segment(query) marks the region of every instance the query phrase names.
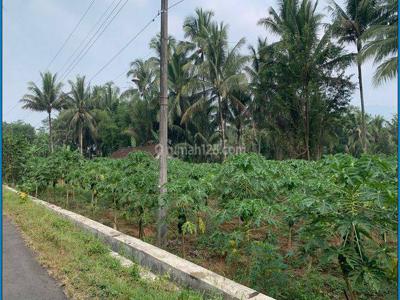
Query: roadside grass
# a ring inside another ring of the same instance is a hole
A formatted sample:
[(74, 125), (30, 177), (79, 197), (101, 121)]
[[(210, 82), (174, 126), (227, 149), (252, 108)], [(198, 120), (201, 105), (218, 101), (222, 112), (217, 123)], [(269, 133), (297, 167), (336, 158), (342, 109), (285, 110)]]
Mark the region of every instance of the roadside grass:
[(3, 188), (3, 211), (20, 229), (29, 246), (36, 252), (39, 262), (48, 269), (52, 276), (63, 284), (67, 296), (73, 299), (177, 299), (203, 299), (202, 295), (193, 291), (185, 290), (176, 291), (162, 279), (151, 282), (140, 278), (138, 267), (135, 263), (132, 267), (126, 268), (121, 266), (119, 261), (109, 255), (109, 249), (97, 239), (89, 234), (82, 231), (76, 227), (70, 222), (50, 212), (29, 200), (21, 200), (17, 194)]
[[(229, 260), (214, 251), (214, 249), (210, 249), (210, 245), (207, 240), (209, 237), (205, 236), (198, 240), (194, 236), (186, 238), (186, 255), (184, 258), (194, 263), (202, 266), (223, 276), (240, 283), (258, 290), (262, 290), (262, 284), (269, 287), (269, 283), (260, 283), (260, 286), (254, 286), (249, 280), (248, 269), (250, 266), (250, 259), (242, 257), (241, 261)], [(110, 227), (113, 227), (113, 215), (107, 207), (107, 202), (99, 196), (96, 208), (94, 210), (91, 204), (91, 196), (89, 192), (80, 189), (76, 189), (74, 199), (70, 197), (67, 206), (65, 186), (55, 186), (39, 192), (37, 196), (40, 199), (89, 218)], [(286, 290), (290, 290), (293, 299), (302, 299), (303, 295), (308, 295), (305, 299), (321, 300), (322, 299), (340, 299), (343, 289), (343, 284), (340, 278), (337, 274), (307, 271), (307, 273), (298, 268), (297, 273), (290, 274), (290, 277), (293, 282), (292, 286), (287, 286)], [(134, 222), (119, 210), (118, 219), (118, 230), (126, 234), (139, 238), (137, 223)], [(180, 241), (181, 237), (176, 235), (172, 229), (169, 243), (165, 250), (181, 257), (183, 256)], [(146, 234), (143, 240), (154, 245), (154, 231), (151, 224), (147, 224), (145, 227)], [(286, 231), (276, 231), (277, 236), (284, 236)], [(275, 283), (276, 290), (279, 290), (282, 283)], [(225, 229), (229, 230), (230, 226), (236, 226), (231, 223), (226, 225)], [(286, 245), (287, 241), (282, 237), (281, 245)], [(261, 292), (267, 293), (271, 293), (271, 286), (269, 289)], [(275, 279), (279, 280), (280, 276), (274, 276)], [(296, 266), (292, 260), (291, 265)], [(291, 256), (286, 259), (290, 260)]]

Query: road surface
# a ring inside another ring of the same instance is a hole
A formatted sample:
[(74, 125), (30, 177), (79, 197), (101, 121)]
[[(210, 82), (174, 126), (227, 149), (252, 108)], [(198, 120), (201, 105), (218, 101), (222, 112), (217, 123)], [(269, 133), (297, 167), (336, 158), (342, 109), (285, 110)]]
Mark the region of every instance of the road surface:
[(3, 215), (3, 299), (8, 300), (65, 300), (67, 299), (62, 290), (54, 279), (51, 278), (47, 272), (37, 261), (34, 254), (25, 244), (18, 229), (13, 225), (7, 217)]

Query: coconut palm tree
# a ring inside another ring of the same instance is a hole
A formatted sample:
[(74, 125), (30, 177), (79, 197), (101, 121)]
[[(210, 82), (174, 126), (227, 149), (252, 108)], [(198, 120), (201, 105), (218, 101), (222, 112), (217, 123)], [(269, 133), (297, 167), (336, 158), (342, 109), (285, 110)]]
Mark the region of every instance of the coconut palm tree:
[(192, 62), (187, 55), (188, 51), (187, 47), (182, 43), (177, 47), (173, 49), (171, 57), (169, 61), (168, 69), (169, 91), (170, 104), (169, 108), (170, 120), (173, 121), (174, 117), (182, 118), (181, 117), (187, 106), (188, 102), (188, 97), (191, 91), (191, 87), (196, 79), (193, 73)]
[[(274, 54), (275, 49), (274, 44), (268, 45), (266, 37), (265, 39), (259, 38), (257, 42), (257, 46), (249, 46), (251, 63), (245, 68), (247, 74), (250, 80), (249, 88), (250, 88), (252, 96), (249, 106), (251, 117), (251, 129), (247, 130), (246, 135), (248, 143), (253, 151), (260, 149), (260, 136), (258, 128), (264, 128), (268, 126), (268, 124), (272, 124), (271, 120), (279, 114), (275, 113), (283, 110), (281, 109), (272, 114), (271, 112), (273, 109), (272, 100), (276, 93), (276, 76), (274, 76), (277, 66)], [(275, 149), (281, 145), (279, 141), (284, 140), (276, 133), (270, 135), (278, 141), (278, 144), (273, 142), (269, 143)], [(272, 126), (269, 126), (268, 132), (272, 133), (273, 129)], [(279, 159), (276, 155), (272, 156)]]
[[(350, 112), (348, 116), (349, 120), (348, 130), (346, 134), (347, 136), (347, 140), (346, 151), (350, 153), (355, 156), (360, 156), (363, 152), (362, 129), (362, 116), (359, 110), (355, 110)], [(367, 138), (366, 142), (368, 143), (371, 139), (369, 131), (367, 133)], [(367, 114), (363, 117), (365, 117), (366, 121), (369, 122), (371, 117)]]
[(229, 111), (229, 105), (234, 102), (243, 108), (243, 104), (234, 96), (233, 91), (242, 89), (248, 84), (243, 71), (248, 58), (239, 53), (241, 47), (246, 41), (242, 39), (229, 50), (227, 27), (223, 22), (219, 24), (212, 20), (213, 12), (200, 9), (196, 9), (196, 14), (185, 19), (183, 28), (185, 32), (185, 36), (190, 39), (194, 51), (190, 58), (194, 61), (194, 65), (198, 86), (201, 90), (186, 110), (182, 116), (182, 123), (186, 123), (191, 118), (202, 111), (206, 110), (209, 111), (208, 107), (216, 105), (217, 111), (215, 116), (218, 120), (222, 152), (225, 154), (227, 115)]
[[(173, 50), (169, 62), (168, 68), (169, 90), (169, 97), (170, 101), (169, 110), (170, 127), (172, 131), (170, 136), (172, 142), (182, 142), (184, 138), (191, 135), (186, 131), (196, 128), (192, 126), (192, 118), (189, 123), (188, 121), (183, 119), (184, 114), (191, 105), (196, 102), (199, 101), (204, 94), (204, 80), (199, 79), (198, 69), (193, 59), (190, 55), (192, 46), (191, 43), (185, 42), (180, 42)], [(203, 119), (203, 122), (207, 122), (209, 119)]]
[(183, 29), (185, 33), (185, 38), (187, 38), (194, 44), (195, 51), (192, 57), (194, 60), (196, 65), (202, 64), (205, 59), (205, 49), (207, 34), (213, 21), (214, 12), (197, 8), (195, 11), (195, 15), (187, 17), (184, 22)]
[(93, 89), (92, 105), (97, 109), (106, 111), (106, 112), (110, 113), (114, 111), (119, 102), (119, 98), (120, 94), (119, 88), (112, 83), (113, 82), (109, 82), (102, 86), (95, 86)]
[(70, 87), (71, 89), (69, 93), (65, 95), (68, 107), (65, 113), (68, 117), (69, 123), (69, 129), (74, 129), (78, 134), (78, 141), (80, 152), (83, 156), (83, 152), (84, 142), (83, 140), (84, 136), (84, 130), (87, 129), (92, 137), (96, 137), (96, 124), (93, 116), (91, 112), (92, 107), (91, 104), (91, 90), (90, 86), (85, 84), (85, 76), (81, 77), (77, 76), (76, 81), (69, 81)]
[(362, 36), (362, 40), (364, 43), (361, 53), (361, 60), (364, 60), (373, 56), (375, 64), (379, 64), (373, 78), (373, 84), (378, 85), (385, 81), (392, 79), (397, 75), (398, 57), (398, 34), (397, 36), (398, 26), (397, 0), (387, 0), (379, 7), (380, 15), (375, 22), (376, 24), (367, 29)]
[(159, 108), (158, 88), (159, 84), (158, 67), (156, 60), (153, 58), (147, 59), (149, 60), (137, 59), (131, 63), (131, 67), (127, 74), (128, 78), (130, 77), (134, 83), (134, 86), (123, 93), (123, 97), (128, 96), (130, 97), (131, 102), (129, 106), (130, 113), (129, 115), (130, 121), (133, 125), (124, 131), (128, 135), (134, 140), (134, 144), (142, 145), (148, 142), (158, 140), (157, 134), (156, 133), (158, 124), (157, 119)]
[(23, 96), (23, 97), (20, 101), (24, 103), (22, 107), (25, 109), (29, 109), (34, 111), (43, 112), (47, 112), (48, 116), (49, 130), (49, 150), (53, 153), (53, 144), (52, 125), (52, 121), (51, 114), (53, 110), (58, 110), (62, 109), (65, 101), (62, 95), (62, 83), (57, 83), (57, 74), (52, 75), (50, 72), (40, 73), (42, 84), (42, 88), (38, 87), (35, 83), (31, 82), (28, 83), (28, 89), (29, 93)]
[(295, 92), (291, 98), (298, 99), (292, 105), (299, 116), (302, 120), (302, 128), (304, 139), (304, 150), (303, 152), (308, 160), (311, 158), (310, 149), (310, 114), (311, 82), (315, 74), (314, 70), (318, 61), (318, 53), (314, 52), (318, 50), (322, 52), (326, 46), (327, 37), (321, 38), (321, 46), (316, 46), (319, 42), (318, 37), (318, 30), (321, 25), (322, 15), (315, 12), (317, 3), (314, 4), (310, 1), (304, 0), (300, 3), (296, 0), (288, 0), (280, 2), (278, 11), (272, 8), (269, 9), (269, 16), (260, 20), (258, 24), (263, 26), (280, 37), (282, 39), (276, 45), (284, 55), (280, 58), (288, 67), (280, 71), (298, 79), (294, 83), (294, 90), (298, 89), (301, 91), (298, 97)]
[(221, 141), (221, 149), (225, 158), (227, 114), (229, 106), (233, 102), (242, 107), (241, 101), (234, 96), (233, 91), (247, 88), (247, 80), (244, 72), (244, 68), (248, 58), (239, 53), (240, 49), (245, 43), (244, 37), (236, 43), (231, 49), (228, 47), (227, 34), (227, 26), (222, 23), (219, 24), (215, 23), (210, 25), (209, 31), (207, 35), (206, 46), (206, 59), (202, 68), (201, 72), (203, 72), (206, 84), (209, 88), (210, 96), (209, 102), (217, 104)]
[[(362, 49), (362, 36), (367, 29), (372, 25), (378, 15), (377, 4), (377, 0), (346, 0), (345, 4), (345, 8), (340, 7), (336, 2), (332, 0), (332, 2), (329, 8), (331, 11), (334, 18), (334, 35), (339, 38), (339, 42), (356, 45), (357, 54), (356, 58), (358, 57)], [(361, 104), (361, 112), (362, 122), (361, 131), (363, 149), (364, 153), (367, 149), (365, 112), (365, 107), (362, 76), (361, 61), (360, 59), (356, 59), (357, 68), (358, 74), (358, 80)]]
[(371, 118), (370, 122), (368, 123), (369, 131), (369, 136), (372, 153), (377, 153), (392, 154), (396, 153), (396, 147), (397, 145), (394, 138), (397, 132), (393, 133), (392, 129), (393, 123), (388, 121), (383, 117), (378, 115)]
[[(332, 31), (330, 27), (325, 28), (325, 33), (320, 37), (319, 32), (322, 26), (322, 15), (316, 12), (317, 3), (307, 0), (287, 0), (281, 2), (278, 12), (270, 8), (268, 17), (261, 19), (259, 23), (280, 37), (279, 41), (274, 44), (277, 62), (271, 69), (276, 69), (274, 77), (285, 83), (279, 83), (284, 89), (274, 87), (274, 83), (266, 85), (272, 87), (272, 92), (277, 92), (281, 108), (272, 114), (276, 129), (291, 129), (299, 135), (303, 135), (304, 149), (300, 149), (296, 156), (304, 156), (307, 160), (311, 159), (311, 154), (313, 129), (311, 125), (316, 113), (323, 113), (314, 107), (322, 107), (321, 102), (331, 101), (332, 97), (327, 98), (324, 89), (331, 88), (337, 91), (336, 85), (345, 80), (342, 76), (341, 70), (349, 65), (351, 56), (345, 53), (342, 48), (331, 42)], [(286, 107), (289, 112), (285, 117), (280, 114), (282, 107)], [(264, 45), (261, 49), (269, 53)], [(255, 65), (259, 64), (256, 60)]]
[[(161, 47), (161, 36), (159, 32), (155, 37), (152, 38), (149, 44), (149, 48), (153, 50), (156, 54), (156, 56), (151, 58), (152, 60), (156, 61), (158, 67), (160, 63)], [(168, 38), (168, 55), (170, 56), (172, 52), (172, 49), (175, 48), (177, 42), (175, 38), (173, 36), (169, 35)]]
[(147, 99), (152, 96), (158, 85), (158, 76), (157, 62), (153, 59), (144, 60), (142, 59), (137, 59), (130, 63), (130, 69), (127, 73), (127, 77), (132, 79), (135, 86), (132, 88), (127, 90), (124, 94), (138, 93), (141, 98)]

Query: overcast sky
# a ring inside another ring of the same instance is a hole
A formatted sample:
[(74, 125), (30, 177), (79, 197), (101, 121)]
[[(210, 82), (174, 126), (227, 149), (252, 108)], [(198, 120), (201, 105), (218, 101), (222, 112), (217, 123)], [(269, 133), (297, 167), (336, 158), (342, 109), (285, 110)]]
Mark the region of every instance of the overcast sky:
[[(8, 122), (21, 119), (38, 127), (46, 115), (21, 109), (21, 105), (17, 103), (26, 91), (28, 81), (40, 82), (39, 71), (45, 71), (47, 66), (89, 5), (92, 0), (3, 0), (3, 7), (3, 81), (3, 120)], [(216, 20), (229, 24), (229, 40), (236, 43), (242, 36), (246, 38), (248, 44), (254, 44), (259, 36), (274, 40), (272, 35), (256, 24), (259, 19), (267, 15), (267, 9), (271, 6), (276, 7), (276, 0), (186, 0), (169, 11), (169, 32), (178, 39), (183, 39), (182, 25), (184, 18), (193, 14), (196, 7), (214, 10)], [(126, 5), (99, 39), (66, 79), (74, 79), (77, 74), (86, 75), (88, 80), (145, 25), (159, 10), (160, 0), (128, 0)], [(124, 74), (128, 69), (129, 63), (137, 58), (146, 58), (153, 54), (148, 47), (149, 40), (159, 31), (159, 19), (157, 19), (111, 64), (93, 80), (91, 84), (98, 84), (112, 80), (123, 89), (130, 85)], [(380, 114), (390, 119), (397, 111), (397, 79), (376, 88), (372, 86), (372, 75), (375, 69), (370, 61), (363, 65), (366, 109), (369, 114)], [(50, 71), (63, 74), (62, 68), (81, 43), (113, 0), (94, 0), (94, 4), (63, 50), (50, 67)], [(326, 13), (327, 1), (321, 0), (319, 4), (319, 10)], [(357, 90), (353, 96), (352, 104), (359, 105), (359, 95)], [(355, 73), (356, 69), (352, 67), (348, 72)], [(176, 1), (170, 0), (170, 5)]]

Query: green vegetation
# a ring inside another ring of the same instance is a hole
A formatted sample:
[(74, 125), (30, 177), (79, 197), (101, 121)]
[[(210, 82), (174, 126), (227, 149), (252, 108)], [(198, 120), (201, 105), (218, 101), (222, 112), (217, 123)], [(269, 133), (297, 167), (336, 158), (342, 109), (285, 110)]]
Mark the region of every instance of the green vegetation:
[(141, 279), (137, 265), (128, 268), (122, 267), (118, 261), (109, 255), (109, 250), (98, 240), (91, 235), (81, 231), (71, 223), (30, 201), (23, 201), (13, 192), (3, 189), (3, 201), (5, 213), (15, 222), (28, 240), (31, 247), (37, 251), (40, 262), (52, 271), (53, 275), (65, 285), (65, 290), (68, 296), (74, 299), (177, 299), (203, 299), (200, 295), (187, 291), (175, 291), (162, 281), (149, 282)]
[(396, 76), (398, 63), (397, 61), (398, 45), (397, 40), (398, 38), (396, 34), (397, 30), (398, 16), (396, 12), (397, 6), (397, 1), (393, 0), (386, 1), (380, 1), (378, 8), (379, 14), (372, 25), (366, 30), (362, 38), (365, 43), (362, 53), (362, 59), (374, 57), (374, 62), (379, 64), (374, 75), (374, 83), (377, 85), (384, 81), (390, 80)]
[[(260, 20), (254, 20), (277, 37), (272, 44), (264, 37), (244, 51), (245, 39), (230, 42), (227, 24), (217, 21), (213, 12), (198, 9), (183, 22), (184, 41), (169, 37), (168, 85), (169, 89), (168, 142), (172, 149), (168, 165), (167, 193), (160, 199), (158, 183), (159, 162), (148, 154), (136, 152), (116, 161), (107, 157), (121, 147), (157, 144), (159, 125), (159, 65), (160, 35), (155, 36), (149, 44), (156, 56), (132, 61), (127, 76), (134, 84), (122, 91), (111, 82), (91, 87), (83, 76), (69, 82), (69, 87), (60, 96), (60, 114), (52, 121), (43, 122), (50, 130), (35, 131), (31, 126), (21, 123), (3, 124), (3, 179), (21, 190), (85, 215), (151, 243), (155, 237), (155, 211), (159, 202), (165, 201), (168, 212), (168, 250), (278, 299), (394, 299), (396, 283), (397, 173), (397, 115), (391, 121), (365, 113), (362, 74), (362, 62), (371, 56), (378, 65), (375, 79), (377, 84), (397, 76), (397, 7), (392, 0), (348, 0), (342, 8), (332, 1), (329, 7), (333, 17), (323, 24), (323, 15), (317, 12), (317, 4), (309, 0), (282, 0)], [(59, 86), (48, 73), (43, 76), (43, 93), (33, 89), (23, 98), (42, 103), (34, 93), (44, 95), (48, 77), (53, 79), (53, 89)], [(360, 90), (361, 110), (349, 105), (356, 88)], [(347, 72), (351, 64), (357, 64), (357, 81)], [(348, 52), (345, 47), (356, 47)]]
[[(397, 2), (393, 0), (349, 0), (341, 7), (333, 1), (327, 7), (331, 13), (325, 17), (317, 11), (327, 11), (310, 0), (285, 0), (278, 2), (275, 8), (270, 7), (265, 18), (253, 21), (266, 28), (266, 35), (260, 38), (256, 45), (246, 45), (246, 40), (231, 41), (227, 24), (218, 21), (213, 12), (199, 9), (185, 19), (182, 27), (185, 39), (177, 41), (172, 35), (169, 39), (169, 58), (168, 77), (169, 99), (168, 133), (169, 145), (175, 148), (191, 149), (197, 146), (215, 149), (210, 153), (201, 150), (193, 154), (181, 153), (180, 158), (195, 162), (214, 162), (223, 160), (228, 154), (242, 150), (256, 152), (270, 159), (320, 159), (324, 154), (346, 153), (359, 156), (363, 153), (396, 154), (397, 115), (391, 121), (369, 116), (365, 110), (362, 70), (363, 60), (372, 58), (377, 64), (376, 83), (394, 78), (397, 74)], [(78, 76), (67, 83), (58, 83), (56, 74), (44, 73), (40, 84), (29, 83), (28, 92), (22, 99), (25, 108), (49, 113), (43, 124), (49, 131), (49, 147), (66, 145), (79, 150), (85, 157), (106, 156), (123, 147), (157, 144), (159, 124), (159, 58), (160, 36), (156, 35), (148, 44), (155, 56), (147, 58), (135, 58), (126, 75), (133, 86), (120, 88), (112, 82), (91, 86), (85, 76)], [(360, 92), (361, 110), (350, 106), (350, 99), (357, 97), (356, 88)], [(349, 74), (350, 65), (357, 65), (357, 74)], [(52, 110), (58, 110), (59, 114), (51, 120)]]
[[(300, 160), (272, 161), (255, 154), (240, 154), (228, 157), (222, 164), (194, 164), (171, 158), (168, 165), (170, 178), (166, 200), (168, 208), (169, 237), (168, 250), (276, 298), (283, 299), (342, 299), (345, 295), (350, 299), (392, 299), (396, 280), (397, 177), (396, 157), (363, 155), (359, 158), (339, 154), (311, 162)], [(45, 158), (30, 159), (24, 167), (18, 188), (61, 206), (70, 209), (152, 243), (155, 237), (154, 219), (158, 196), (158, 161), (144, 153), (133, 153), (122, 159), (99, 158), (90, 160), (84, 159), (78, 152), (63, 147)]]
[(25, 95), (21, 100), (22, 103), (24, 103), (23, 108), (28, 109), (35, 111), (42, 112), (47, 112), (48, 116), (49, 138), (49, 147), (50, 151), (53, 151), (52, 121), (51, 114), (53, 110), (59, 110), (63, 107), (64, 103), (64, 97), (62, 97), (62, 84), (57, 82), (57, 75), (53, 75), (49, 72), (43, 73), (40, 74), (42, 80), (42, 84), (41, 88), (37, 86), (34, 82), (28, 82), (28, 90), (30, 93)]

